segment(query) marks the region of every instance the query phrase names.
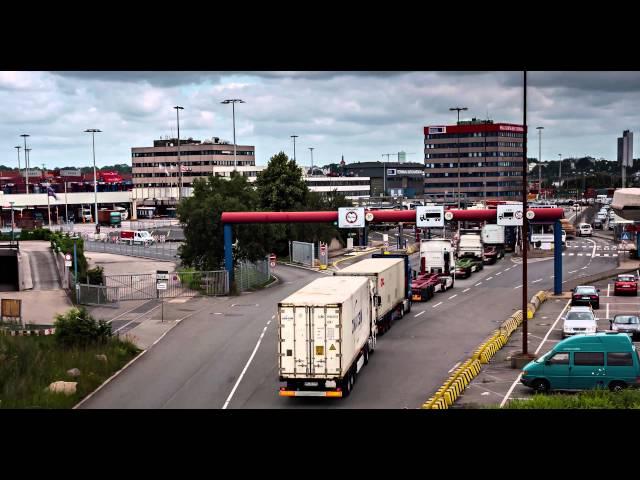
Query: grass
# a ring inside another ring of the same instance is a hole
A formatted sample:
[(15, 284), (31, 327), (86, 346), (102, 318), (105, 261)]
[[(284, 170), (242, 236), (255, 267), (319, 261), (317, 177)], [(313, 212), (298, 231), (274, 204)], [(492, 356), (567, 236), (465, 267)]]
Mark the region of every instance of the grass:
[(537, 394), (528, 400), (512, 400), (507, 403), (504, 408), (509, 409), (635, 409), (640, 408), (640, 390), (630, 389), (619, 392), (612, 392), (600, 389), (585, 391), (574, 394), (565, 394), (561, 393), (549, 394)]
[[(130, 342), (111, 337), (106, 344), (84, 348), (63, 348), (53, 336), (25, 337), (0, 336), (0, 408), (15, 408), (28, 409), (32, 408), (53, 409), (71, 408), (84, 397), (93, 391), (108, 378), (139, 353), (139, 349)], [(68, 396), (58, 393), (51, 393), (46, 390), (50, 383), (58, 380), (78, 382), (76, 393)], [(74, 379), (65, 373), (72, 368), (78, 368), (82, 374)], [(96, 354), (104, 354), (107, 358), (107, 363), (96, 359)]]

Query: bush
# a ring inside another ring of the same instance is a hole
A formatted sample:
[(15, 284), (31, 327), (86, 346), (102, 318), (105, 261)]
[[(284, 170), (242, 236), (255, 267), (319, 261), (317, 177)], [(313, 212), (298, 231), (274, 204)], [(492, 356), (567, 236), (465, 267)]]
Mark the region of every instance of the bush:
[(550, 394), (537, 394), (528, 400), (511, 400), (505, 407), (509, 409), (636, 409), (640, 408), (640, 391), (636, 389), (629, 389), (619, 392), (611, 392), (607, 390), (597, 389), (571, 394), (558, 393)]
[(67, 347), (86, 347), (90, 345), (105, 343), (112, 336), (111, 325), (103, 320), (97, 321), (90, 315), (84, 307), (73, 308), (64, 314), (57, 314), (54, 325), (56, 329), (55, 334), (56, 340), (61, 344)]
[(88, 283), (91, 285), (103, 285), (104, 281), (104, 269), (100, 266), (96, 266), (95, 268), (87, 270), (86, 274), (88, 278)]

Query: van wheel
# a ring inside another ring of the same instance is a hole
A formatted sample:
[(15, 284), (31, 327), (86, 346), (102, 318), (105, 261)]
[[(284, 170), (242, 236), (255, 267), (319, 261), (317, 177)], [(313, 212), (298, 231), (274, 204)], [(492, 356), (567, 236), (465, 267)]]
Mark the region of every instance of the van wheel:
[(550, 389), (550, 386), (548, 381), (543, 379), (535, 379), (531, 386), (538, 393), (548, 393)]
[(627, 386), (624, 382), (620, 381), (614, 381), (609, 384), (609, 390), (613, 392), (618, 392), (624, 390)]

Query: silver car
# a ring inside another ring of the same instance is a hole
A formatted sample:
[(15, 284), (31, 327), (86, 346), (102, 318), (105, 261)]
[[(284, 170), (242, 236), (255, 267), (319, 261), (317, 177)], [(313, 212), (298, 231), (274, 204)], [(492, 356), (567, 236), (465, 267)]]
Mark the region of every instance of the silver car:
[(610, 322), (611, 329), (620, 333), (627, 333), (632, 339), (635, 337), (640, 337), (640, 318), (635, 315), (620, 314), (615, 316)]

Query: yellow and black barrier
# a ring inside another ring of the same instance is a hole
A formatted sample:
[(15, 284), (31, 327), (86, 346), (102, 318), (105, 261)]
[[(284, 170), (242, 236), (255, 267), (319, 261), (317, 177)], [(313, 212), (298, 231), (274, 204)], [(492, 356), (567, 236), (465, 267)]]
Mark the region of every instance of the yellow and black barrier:
[[(502, 323), (498, 329), (493, 332), (489, 338), (480, 344), (473, 354), (471, 358), (462, 363), (436, 392), (433, 396), (428, 399), (422, 406), (423, 409), (446, 409), (451, 406), (475, 377), (480, 373), (482, 364), (487, 364), (491, 359), (507, 342), (511, 335), (523, 322), (523, 315), (522, 310), (518, 310)], [(543, 290), (533, 296), (528, 306), (527, 318), (532, 318), (540, 305), (546, 301), (549, 295)]]

